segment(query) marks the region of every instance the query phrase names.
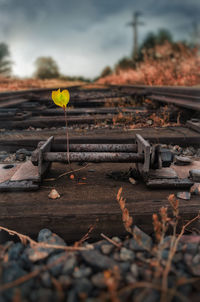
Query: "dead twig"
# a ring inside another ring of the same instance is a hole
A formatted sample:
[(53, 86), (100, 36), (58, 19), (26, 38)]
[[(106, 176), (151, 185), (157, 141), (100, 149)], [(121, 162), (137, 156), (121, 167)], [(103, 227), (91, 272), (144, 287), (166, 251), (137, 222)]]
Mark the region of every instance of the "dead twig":
[(56, 178), (53, 180), (56, 180), (66, 175), (70, 174), (74, 172), (77, 172), (83, 169), (84, 169), (90, 165), (92, 164), (90, 163), (86, 164), (85, 166), (75, 170), (72, 170), (68, 172), (66, 172), (60, 175)]
[(43, 242), (37, 242), (30, 238), (29, 236), (21, 234), (15, 231), (8, 229), (4, 227), (0, 226), (0, 230), (3, 230), (7, 232), (11, 235), (15, 235), (18, 236), (22, 243), (22, 244), (26, 245), (29, 241), (31, 247), (42, 247), (46, 248), (61, 249), (67, 251), (73, 251), (84, 250), (93, 249), (93, 247), (92, 245), (88, 245), (88, 247), (84, 247), (66, 246), (51, 244), (50, 244)]
[[(135, 290), (133, 289), (143, 288), (154, 289), (160, 291), (162, 291), (162, 289), (159, 284), (156, 284), (144, 281), (140, 281), (129, 285), (123, 288), (118, 291), (118, 295), (123, 295), (126, 291)], [(183, 302), (189, 302), (189, 301), (185, 296), (180, 293), (176, 291), (174, 293), (174, 289), (171, 289), (167, 288), (166, 292), (167, 294), (172, 293), (177, 297)]]
[(82, 246), (83, 242), (85, 242), (88, 238), (89, 240), (89, 235), (94, 229), (95, 228), (98, 221), (98, 218), (95, 224), (90, 226), (88, 232), (78, 241), (74, 243), (74, 247), (80, 247), (81, 244)]
[(119, 248), (123, 247), (122, 246), (122, 244), (120, 243), (118, 243), (106, 236), (105, 234), (101, 233), (100, 235), (110, 243)]

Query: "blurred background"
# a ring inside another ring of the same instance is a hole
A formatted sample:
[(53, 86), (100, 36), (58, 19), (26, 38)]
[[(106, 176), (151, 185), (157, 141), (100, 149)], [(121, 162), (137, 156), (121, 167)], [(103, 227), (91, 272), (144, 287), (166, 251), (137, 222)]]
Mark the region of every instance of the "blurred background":
[(137, 1), (131, 0), (72, 0), (0, 0), (0, 90), (53, 85), (57, 85), (61, 81), (65, 86), (66, 82), (96, 82), (100, 84), (131, 84), (195, 86), (200, 84), (200, 0), (175, 0), (171, 1), (165, 0), (141, 0)]

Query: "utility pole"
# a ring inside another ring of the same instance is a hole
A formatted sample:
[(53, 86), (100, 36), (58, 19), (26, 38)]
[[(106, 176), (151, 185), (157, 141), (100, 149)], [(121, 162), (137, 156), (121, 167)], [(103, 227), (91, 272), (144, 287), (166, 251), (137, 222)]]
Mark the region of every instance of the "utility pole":
[(200, 50), (200, 28), (198, 23), (196, 22), (198, 21), (194, 21), (192, 24), (193, 31), (192, 34), (192, 42), (197, 48), (199, 52)]
[(127, 24), (127, 25), (133, 27), (133, 40), (134, 42), (132, 56), (133, 60), (136, 60), (138, 55), (138, 25), (144, 25), (144, 23), (143, 22), (139, 22), (138, 18), (141, 14), (142, 13), (138, 12), (138, 11), (133, 13), (133, 21), (128, 23)]

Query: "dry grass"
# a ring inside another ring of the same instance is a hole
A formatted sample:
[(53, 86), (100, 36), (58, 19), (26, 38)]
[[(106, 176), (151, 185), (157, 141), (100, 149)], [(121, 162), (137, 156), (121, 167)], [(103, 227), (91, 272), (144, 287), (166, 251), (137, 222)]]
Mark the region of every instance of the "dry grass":
[(85, 84), (83, 82), (79, 81), (67, 81), (56, 79), (46, 79), (42, 80), (32, 78), (28, 79), (8, 78), (7, 78), (0, 76), (0, 92), (7, 91), (26, 90), (30, 89), (39, 88), (49, 88), (66, 87)]
[[(198, 281), (200, 278), (194, 278), (188, 279), (184, 277), (177, 277), (172, 288), (168, 288), (168, 277), (172, 269), (172, 264), (173, 258), (177, 250), (178, 245), (187, 227), (196, 220), (200, 218), (200, 213), (195, 217), (182, 226), (181, 231), (177, 236), (177, 228), (179, 221), (179, 202), (172, 193), (167, 199), (172, 210), (172, 217), (168, 216), (168, 207), (161, 207), (159, 214), (153, 213), (153, 225), (155, 234), (156, 242), (151, 250), (146, 249), (152, 257), (140, 259), (147, 264), (152, 271), (152, 281), (147, 281), (143, 280), (134, 282), (128, 285), (121, 286), (121, 278), (119, 270), (117, 267), (104, 271), (104, 280), (107, 290), (102, 292), (101, 301), (108, 301), (117, 302), (127, 300), (123, 297), (130, 297), (133, 291), (137, 290), (137, 298), (133, 301), (141, 302), (153, 289), (160, 293), (160, 302), (171, 302), (175, 296), (181, 300), (179, 301), (188, 301), (187, 298), (177, 289), (181, 286)], [(94, 248), (91, 244), (86, 247), (81, 247), (82, 243), (87, 240), (91, 231), (93, 230), (94, 226), (91, 226), (86, 235), (78, 242), (71, 247), (67, 246), (60, 246), (44, 243), (39, 243), (33, 240), (28, 236), (24, 235), (12, 230), (2, 227), (0, 229), (8, 232), (9, 234), (18, 236), (21, 241), (24, 245), (28, 244), (35, 249), (36, 260), (44, 258), (40, 251), (36, 249), (42, 247), (60, 249), (70, 252)], [(65, 263), (68, 257), (68, 253), (66, 253), (51, 264), (43, 265), (39, 268), (13, 281), (0, 286), (0, 293), (12, 288), (16, 288), (29, 280), (38, 276), (43, 272), (56, 265), (59, 263)], [(117, 198), (122, 214), (122, 219), (125, 229), (132, 235), (139, 245), (145, 247), (140, 236), (134, 230), (134, 220), (130, 215), (126, 205), (126, 201), (122, 195), (122, 188), (120, 188), (117, 194)], [(173, 233), (169, 243), (169, 255), (165, 261), (162, 257), (162, 251), (166, 248), (166, 244), (164, 241), (167, 230), (171, 225)], [(61, 301), (63, 301), (63, 289), (61, 284), (55, 279), (53, 283), (56, 290), (61, 296)], [(112, 243), (118, 250), (123, 246), (114, 242), (102, 233), (102, 237)], [(87, 297), (83, 296), (83, 301)], [(2, 254), (4, 256), (5, 249)], [(17, 300), (18, 295), (16, 295)]]
[[(192, 219), (182, 226), (180, 233), (177, 236), (177, 228), (179, 221), (179, 201), (176, 199), (174, 193), (168, 196), (168, 201), (171, 207), (173, 215), (170, 218), (168, 215), (168, 207), (161, 207), (159, 215), (154, 213), (152, 217), (155, 236), (157, 242), (154, 246), (150, 252), (152, 256), (151, 260), (149, 264), (154, 269), (152, 283), (144, 282), (138, 282), (138, 284), (134, 283), (132, 288), (145, 288), (141, 294), (141, 298), (146, 292), (146, 288), (156, 289), (161, 292), (160, 302), (171, 302), (175, 295), (183, 301), (185, 300), (183, 295), (176, 290), (182, 283), (185, 284), (196, 281), (198, 279), (194, 278), (188, 281), (184, 278), (177, 279), (175, 283), (173, 288), (168, 288), (168, 277), (172, 267), (173, 258), (177, 250), (178, 245), (180, 240), (188, 226), (198, 219), (200, 219), (200, 213)], [(143, 246), (142, 239), (135, 235), (133, 224), (133, 220), (130, 216), (129, 212), (126, 206), (126, 200), (122, 196), (122, 188), (120, 188), (117, 195), (117, 200), (121, 209), (122, 213), (122, 220), (126, 231), (130, 233), (139, 245)], [(162, 257), (162, 253), (166, 246), (164, 243), (164, 239), (169, 226), (173, 227), (172, 228), (172, 236), (170, 242), (169, 250), (169, 254), (167, 260), (163, 261)]]
[(180, 43), (175, 46), (167, 42), (161, 46), (157, 46), (156, 49), (152, 49), (144, 54), (144, 61), (139, 64), (136, 69), (121, 70), (117, 70), (110, 75), (106, 77), (99, 79), (96, 83), (103, 84), (137, 84), (154, 85), (189, 86), (200, 85), (200, 57), (198, 54), (197, 49), (190, 49)]

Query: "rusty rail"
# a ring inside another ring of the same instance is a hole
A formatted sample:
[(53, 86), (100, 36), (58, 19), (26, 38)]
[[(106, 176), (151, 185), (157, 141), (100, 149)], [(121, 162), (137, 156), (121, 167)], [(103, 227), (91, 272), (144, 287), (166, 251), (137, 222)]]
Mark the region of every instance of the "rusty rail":
[[(93, 124), (97, 122), (102, 122), (107, 120), (112, 122), (112, 118), (121, 112), (124, 116), (128, 114), (132, 116), (140, 114), (142, 115), (149, 111), (144, 107), (137, 107), (131, 103), (133, 100), (149, 98), (154, 101), (162, 103), (172, 104), (179, 107), (189, 109), (195, 112), (200, 112), (200, 89), (196, 88), (180, 87), (132, 86), (112, 86), (102, 89), (92, 89), (86, 90), (79, 87), (73, 87), (69, 88), (71, 95), (70, 105), (74, 107), (69, 112), (69, 124)], [(0, 93), (0, 128), (11, 129), (25, 129), (31, 127), (39, 128), (63, 126), (65, 125), (64, 117), (62, 117), (62, 110), (56, 107), (51, 100), (51, 89), (38, 89), (32, 90)], [(5, 110), (8, 110), (8, 119), (6, 117)], [(121, 109), (121, 105), (126, 106)]]
[[(142, 154), (119, 152), (113, 153), (115, 152), (70, 152), (69, 155), (70, 162), (102, 162), (129, 163), (138, 162), (143, 163), (144, 161), (144, 155)], [(68, 163), (67, 154), (67, 152), (47, 152), (43, 154), (43, 160), (47, 162), (59, 162)]]

